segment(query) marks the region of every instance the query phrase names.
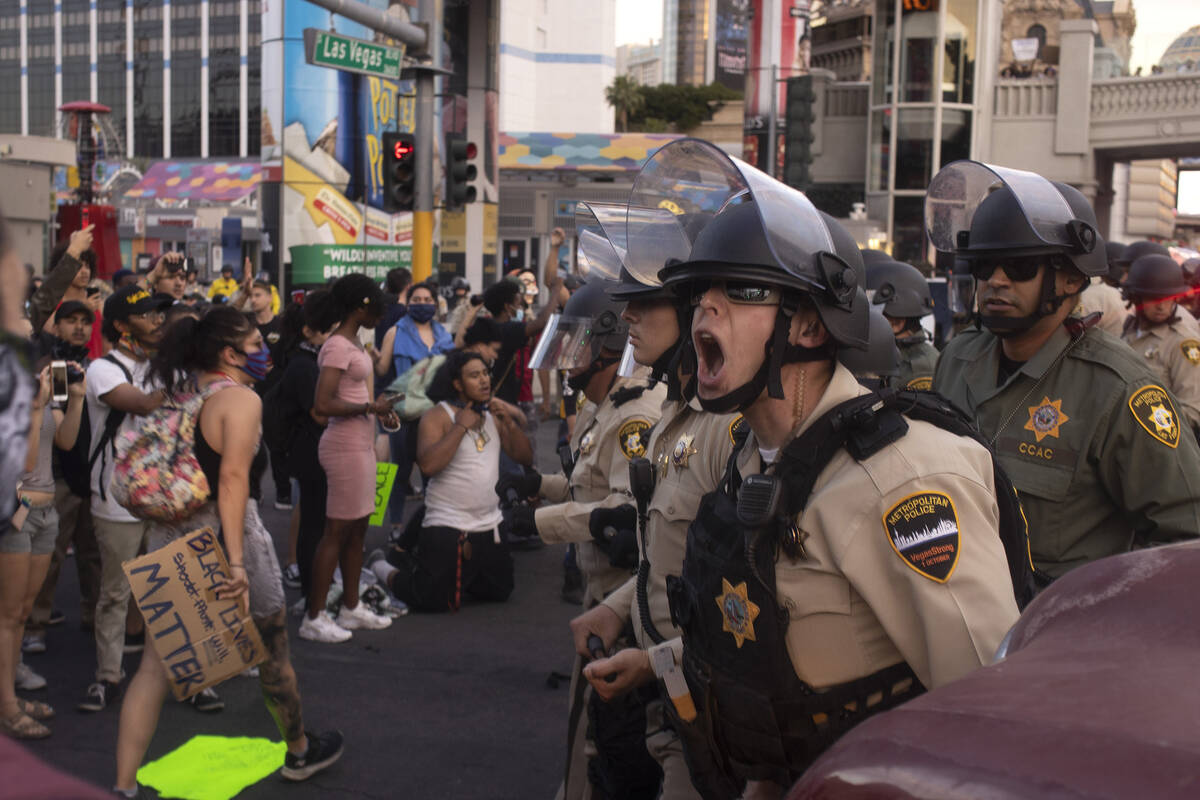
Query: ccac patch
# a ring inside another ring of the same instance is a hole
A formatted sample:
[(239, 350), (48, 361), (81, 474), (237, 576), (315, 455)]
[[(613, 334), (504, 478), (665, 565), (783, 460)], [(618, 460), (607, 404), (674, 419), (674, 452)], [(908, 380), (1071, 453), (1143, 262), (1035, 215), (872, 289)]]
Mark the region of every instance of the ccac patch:
[(1153, 438), (1172, 448), (1177, 448), (1180, 436), (1178, 415), (1171, 399), (1166, 390), (1156, 385), (1147, 385), (1135, 392), (1129, 400), (1129, 407), (1136, 420)]
[(1180, 342), (1180, 348), (1183, 355), (1191, 364), (1196, 365), (1200, 364), (1200, 341), (1192, 339), (1188, 339)]
[(921, 391), (932, 391), (932, 376), (922, 376), (910, 380), (906, 385), (906, 389)]
[(629, 460), (643, 456), (646, 451), (646, 436), (651, 427), (651, 423), (644, 418), (636, 417), (626, 421), (618, 430), (617, 435), (620, 448), (625, 457)]
[(950, 496), (940, 492), (923, 492), (905, 497), (882, 516), (884, 530), (893, 549), (907, 565), (923, 576), (940, 583), (946, 583), (955, 567), (960, 550), (960, 538), (957, 514)]

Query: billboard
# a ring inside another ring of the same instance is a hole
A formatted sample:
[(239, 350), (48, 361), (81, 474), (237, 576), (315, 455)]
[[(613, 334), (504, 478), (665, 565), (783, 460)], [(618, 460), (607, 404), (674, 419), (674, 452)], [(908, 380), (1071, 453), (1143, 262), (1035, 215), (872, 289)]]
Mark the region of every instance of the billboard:
[(736, 91), (744, 91), (747, 62), (747, 29), (751, 0), (717, 0), (716, 7), (714, 81)]

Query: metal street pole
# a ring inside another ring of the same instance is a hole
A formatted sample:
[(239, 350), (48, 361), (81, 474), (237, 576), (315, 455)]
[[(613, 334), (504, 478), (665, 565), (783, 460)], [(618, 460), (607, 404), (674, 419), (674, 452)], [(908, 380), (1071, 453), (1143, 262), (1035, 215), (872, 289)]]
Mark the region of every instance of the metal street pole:
[[(416, 76), (415, 141), (415, 163), (417, 168), (414, 184), (413, 242), (412, 249), (412, 273), (414, 281), (424, 281), (432, 275), (433, 262), (434, 194), (433, 166), (434, 156), (434, 110), (435, 72), (429, 69), (419, 69)], [(430, 67), (437, 69), (440, 60), (441, 24), (439, 0), (419, 0), (419, 17), (429, 34), (424, 50)]]
[(772, 64), (770, 68), (770, 100), (768, 126), (767, 161), (765, 172), (772, 177), (776, 177), (777, 150), (777, 141), (776, 130), (778, 95), (777, 66)]
[(401, 20), (384, 10), (372, 7), (356, 0), (309, 0), (314, 4), (359, 23), (404, 43), (411, 48), (420, 48), (426, 45), (427, 35), (425, 28)]

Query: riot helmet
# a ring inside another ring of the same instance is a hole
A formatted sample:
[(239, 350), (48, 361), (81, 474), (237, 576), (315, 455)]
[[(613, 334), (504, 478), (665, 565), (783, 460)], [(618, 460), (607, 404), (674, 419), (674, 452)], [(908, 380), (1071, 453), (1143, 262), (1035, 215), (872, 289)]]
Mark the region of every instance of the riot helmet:
[(622, 304), (612, 299), (609, 294), (614, 282), (592, 279), (575, 291), (559, 314), (553, 315), (547, 324), (530, 358), (529, 366), (533, 369), (555, 369), (572, 370), (586, 367), (584, 373), (568, 378), (568, 385), (581, 392), (593, 375), (618, 361), (626, 343), (629, 327), (621, 318)]
[(1054, 183), (1034, 173), (968, 161), (956, 161), (941, 169), (930, 184), (925, 203), (926, 230), (931, 243), (940, 252), (950, 253), (974, 274), (991, 275), (995, 266), (1030, 257), (1042, 261), (1040, 299), (1032, 314), (1020, 318), (980, 315), (981, 322), (998, 337), (1028, 331), (1040, 318), (1054, 314), (1066, 300), (1082, 291), (1059, 295), (1055, 286), (1056, 271), (1071, 268), (1086, 277), (1107, 275), (1107, 255), (1097, 229), (1095, 214), (1081, 192), (1063, 183)]
[[(721, 397), (700, 401), (708, 411), (725, 412), (746, 408), (766, 389), (772, 397), (783, 398), (780, 370), (784, 362), (832, 357), (831, 349), (810, 352), (787, 343), (791, 321), (805, 296), (811, 300), (836, 347), (866, 348), (868, 324), (861, 255), (852, 237), (832, 218), (818, 211), (804, 195), (705, 142), (682, 138), (662, 147), (642, 168), (631, 192), (628, 235), (631, 272), (658, 268), (663, 284), (689, 299), (701, 285), (714, 280), (739, 281), (781, 289), (774, 333), (764, 345), (764, 361), (752, 380)], [(679, 228), (692, 246), (685, 256), (663, 259), (653, 228), (635, 224), (635, 209), (666, 209), (680, 219)], [(695, 355), (690, 338), (685, 341), (684, 369), (694, 367)]]
[(1151, 254), (1142, 256), (1132, 263), (1125, 281), (1122, 285), (1123, 294), (1126, 300), (1132, 302), (1156, 301), (1171, 298), (1178, 298), (1190, 291), (1181, 267), (1168, 255)]
[(1127, 246), (1123, 244), (1111, 241), (1105, 241), (1106, 254), (1109, 266), (1109, 271), (1107, 277), (1108, 281), (1115, 284), (1120, 284), (1123, 279), (1124, 270), (1129, 265), (1123, 259)]
[(1169, 250), (1164, 245), (1147, 240), (1138, 240), (1127, 245), (1120, 259), (1121, 266), (1127, 269), (1131, 266), (1133, 262), (1146, 255), (1155, 255), (1170, 256)]
[(837, 356), (839, 361), (854, 374), (861, 384), (873, 389), (886, 387), (900, 373), (901, 357), (891, 326), (880, 306), (876, 305), (870, 309), (869, 324), (869, 341), (866, 350), (846, 349), (839, 350)]
[(919, 318), (932, 314), (934, 305), (928, 282), (919, 270), (906, 263), (889, 260), (885, 262), (878, 261), (866, 266), (866, 288), (873, 306), (882, 307), (882, 313), (889, 317), (899, 319), (910, 319)]

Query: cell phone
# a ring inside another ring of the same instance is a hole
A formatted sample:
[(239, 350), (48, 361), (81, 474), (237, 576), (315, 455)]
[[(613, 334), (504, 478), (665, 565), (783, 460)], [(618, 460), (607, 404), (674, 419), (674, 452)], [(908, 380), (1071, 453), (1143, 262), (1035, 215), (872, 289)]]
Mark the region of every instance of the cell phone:
[(302, 289), (296, 289), (291, 292), (291, 300), (298, 304), (303, 304), (306, 295), (306, 291)]
[(55, 360), (51, 362), (51, 380), (52, 400), (56, 403), (63, 403), (67, 401), (68, 397), (68, 381), (67, 364), (65, 360)]
[(98, 294), (100, 290), (98, 287), (90, 286), (86, 288), (85, 293), (87, 297), (92, 297)]

